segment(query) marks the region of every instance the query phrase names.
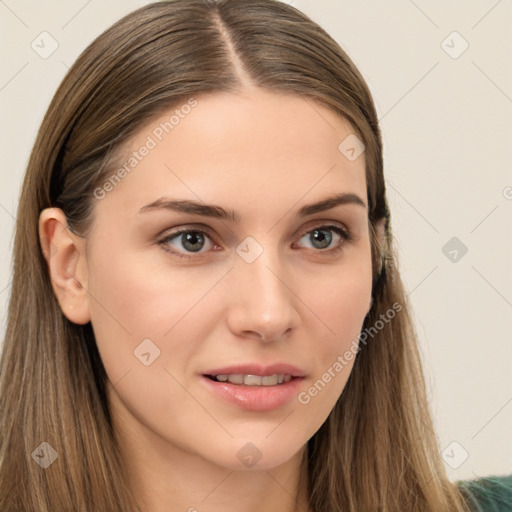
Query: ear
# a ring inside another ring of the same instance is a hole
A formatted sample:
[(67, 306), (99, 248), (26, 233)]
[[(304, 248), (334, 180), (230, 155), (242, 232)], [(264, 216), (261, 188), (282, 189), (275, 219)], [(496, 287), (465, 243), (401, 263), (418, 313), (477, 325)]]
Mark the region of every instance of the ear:
[(68, 227), (65, 215), (61, 209), (55, 208), (47, 208), (41, 212), (39, 219), (39, 236), (43, 254), (47, 262), (52, 286), (60, 306), (65, 316), (72, 322), (78, 324), (86, 324), (91, 320), (89, 298), (87, 291), (87, 265), (85, 250), (85, 240), (72, 233)]
[(378, 245), (381, 250), (382, 251), (384, 244), (384, 240), (386, 224), (386, 218), (384, 217), (377, 222), (375, 226), (375, 232), (377, 236), (377, 239)]
[[(383, 266), (384, 262), (383, 252), (385, 248), (386, 217), (384, 217), (376, 222), (373, 232), (374, 232), (376, 239), (376, 243), (378, 248), (378, 252), (381, 256), (381, 261), (380, 259), (379, 266), (381, 271)], [(373, 291), (371, 296), (368, 312), (369, 313), (373, 305)]]
[(387, 241), (385, 240), (386, 230), (386, 223), (387, 219), (385, 217), (378, 220), (375, 225), (375, 232), (378, 249), (378, 253), (380, 254), (381, 258), (379, 262), (379, 267), (381, 272), (383, 267)]

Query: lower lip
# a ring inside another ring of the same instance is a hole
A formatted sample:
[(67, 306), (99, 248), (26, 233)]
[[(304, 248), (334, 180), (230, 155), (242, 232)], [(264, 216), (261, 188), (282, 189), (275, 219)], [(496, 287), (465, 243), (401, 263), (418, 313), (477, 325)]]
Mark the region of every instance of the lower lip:
[(272, 386), (254, 386), (238, 385), (227, 382), (217, 382), (207, 377), (203, 376), (201, 378), (205, 384), (216, 396), (241, 408), (256, 411), (268, 411), (277, 409), (285, 405), (298, 395), (303, 378), (292, 378), (289, 382)]

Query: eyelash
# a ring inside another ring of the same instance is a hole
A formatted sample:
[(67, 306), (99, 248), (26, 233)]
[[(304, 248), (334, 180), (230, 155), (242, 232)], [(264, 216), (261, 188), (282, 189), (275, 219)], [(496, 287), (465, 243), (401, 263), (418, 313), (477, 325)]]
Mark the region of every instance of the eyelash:
[[(316, 230), (331, 230), (340, 236), (342, 240), (335, 248), (320, 250), (313, 251), (319, 253), (327, 253), (331, 255), (336, 255), (342, 250), (344, 245), (353, 241), (354, 237), (349, 230), (336, 225), (320, 225), (304, 231), (300, 234), (299, 239)], [(162, 246), (165, 251), (168, 252), (181, 259), (190, 259), (194, 258), (193, 253), (184, 253), (172, 250), (167, 243), (171, 240), (185, 233), (198, 233), (212, 240), (212, 237), (205, 231), (198, 228), (192, 229), (183, 229), (168, 235), (164, 238), (158, 241), (158, 244)]]

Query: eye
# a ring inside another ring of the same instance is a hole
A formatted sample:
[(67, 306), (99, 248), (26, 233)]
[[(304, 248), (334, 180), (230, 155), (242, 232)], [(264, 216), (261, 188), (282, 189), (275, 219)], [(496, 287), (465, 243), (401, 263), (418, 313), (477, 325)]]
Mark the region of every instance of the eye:
[(352, 240), (352, 236), (349, 231), (339, 226), (331, 225), (323, 225), (308, 231), (302, 236), (300, 240), (305, 240), (311, 243), (313, 249), (319, 249), (321, 253), (326, 249), (328, 250), (324, 252), (336, 252), (342, 249), (343, 244)]
[[(165, 250), (180, 258), (193, 258), (194, 253), (198, 254), (205, 253), (212, 249), (215, 245), (208, 233), (199, 229), (183, 229), (167, 236), (158, 242)], [(312, 249), (319, 249), (315, 252), (328, 253), (336, 253), (342, 249), (344, 244), (353, 240), (353, 237), (349, 231), (339, 226), (333, 225), (323, 225), (308, 230), (301, 235), (299, 242), (304, 239), (312, 244)]]
[[(201, 230), (195, 229), (188, 229), (179, 231), (168, 236), (159, 242), (165, 249), (181, 258), (188, 258), (187, 252), (194, 253), (207, 252), (214, 245), (207, 233)], [(201, 250), (206, 247), (205, 251)]]

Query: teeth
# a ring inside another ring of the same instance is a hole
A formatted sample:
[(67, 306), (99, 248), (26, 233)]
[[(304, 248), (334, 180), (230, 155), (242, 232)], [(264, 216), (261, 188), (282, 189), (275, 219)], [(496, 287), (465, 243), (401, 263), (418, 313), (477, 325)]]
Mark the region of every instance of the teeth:
[(276, 374), (269, 376), (248, 375), (238, 374), (231, 374), (229, 375), (220, 375), (214, 376), (215, 380), (222, 382), (229, 382), (234, 384), (252, 386), (272, 386), (288, 382), (292, 379), (292, 375), (282, 374)]
[(228, 381), (235, 384), (243, 384), (244, 382), (244, 376), (241, 374), (235, 374), (231, 375), (228, 375)]

